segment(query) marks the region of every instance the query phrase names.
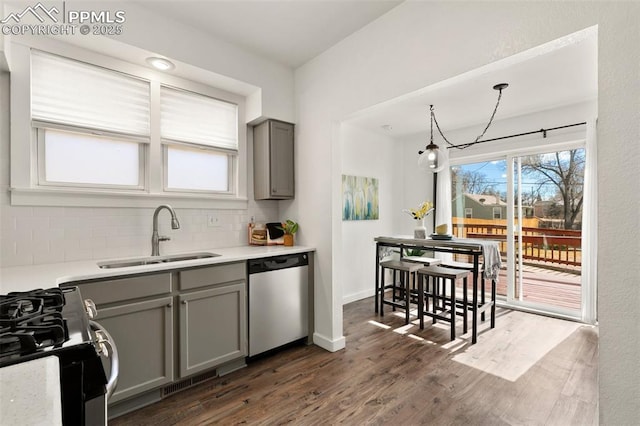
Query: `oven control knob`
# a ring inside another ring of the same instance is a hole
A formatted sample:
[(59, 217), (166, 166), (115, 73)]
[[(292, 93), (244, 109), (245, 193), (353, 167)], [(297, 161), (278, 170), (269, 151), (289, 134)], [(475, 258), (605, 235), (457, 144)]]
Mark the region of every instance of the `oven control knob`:
[(101, 331), (100, 330), (96, 330), (95, 332), (96, 336), (96, 340), (95, 340), (99, 355), (109, 356), (109, 352), (107, 346), (109, 342), (105, 334)]
[(89, 319), (93, 319), (97, 317), (97, 309), (95, 303), (90, 299), (86, 299), (84, 300), (85, 310), (89, 318)]

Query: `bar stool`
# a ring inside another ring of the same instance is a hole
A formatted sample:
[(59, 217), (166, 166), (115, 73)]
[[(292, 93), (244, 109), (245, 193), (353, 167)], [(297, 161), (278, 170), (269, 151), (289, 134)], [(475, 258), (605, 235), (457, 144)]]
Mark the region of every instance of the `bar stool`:
[(422, 264), (424, 266), (430, 266), (439, 264), (442, 260), (436, 258), (421, 256), (405, 256), (400, 260), (404, 261), (418, 263)]
[[(479, 304), (480, 310), (480, 317), (481, 321), (485, 321), (486, 299), (485, 297), (486, 291), (484, 273), (484, 269), (482, 265), (479, 267), (480, 291), (480, 300)], [(497, 279), (491, 279), (491, 294), (490, 328), (495, 328), (496, 293)], [(441, 263), (441, 266), (447, 268), (463, 269), (472, 272), (475, 266), (471, 263), (455, 261), (446, 261)], [(474, 309), (478, 309), (475, 306)]]
[[(455, 340), (456, 332), (455, 333), (456, 311), (460, 306), (463, 317), (463, 332), (466, 333), (468, 328), (467, 319), (468, 300), (467, 297), (467, 279), (469, 272), (466, 270), (446, 268), (439, 266), (422, 267), (418, 272), (418, 314), (420, 322), (420, 328), (424, 330), (424, 315), (430, 316), (435, 324), (438, 320), (448, 321), (451, 325), (451, 340)], [(463, 279), (463, 296), (461, 305), (457, 303), (455, 283), (458, 279)], [(437, 279), (444, 279), (444, 284), (441, 290)], [(431, 312), (428, 311), (429, 299), (431, 299)], [(447, 295), (447, 280), (449, 284), (449, 291)], [(425, 279), (427, 283), (427, 288), (425, 289)], [(425, 311), (425, 304), (427, 308)]]
[[(410, 284), (415, 288), (415, 280), (417, 271), (422, 268), (422, 264), (393, 260), (389, 260), (380, 263), (382, 277), (380, 287), (377, 291), (379, 291), (380, 297), (380, 315), (384, 316), (383, 308), (385, 304), (393, 306), (394, 311), (396, 307), (405, 309), (405, 324), (409, 324), (409, 318), (411, 291)], [(393, 270), (393, 278), (391, 284), (385, 284), (385, 269)], [(385, 299), (385, 291), (392, 288), (392, 299)], [(399, 271), (400, 275), (400, 286), (397, 286), (396, 275)], [(396, 293), (399, 289), (403, 298), (398, 298)]]

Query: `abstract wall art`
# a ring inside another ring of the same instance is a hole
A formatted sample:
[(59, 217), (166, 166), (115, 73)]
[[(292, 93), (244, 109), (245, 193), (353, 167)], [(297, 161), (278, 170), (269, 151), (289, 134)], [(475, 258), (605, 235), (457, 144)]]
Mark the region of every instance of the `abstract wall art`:
[(377, 178), (342, 175), (342, 193), (343, 197), (342, 216), (342, 220), (375, 220), (379, 219), (379, 199), (378, 180)]

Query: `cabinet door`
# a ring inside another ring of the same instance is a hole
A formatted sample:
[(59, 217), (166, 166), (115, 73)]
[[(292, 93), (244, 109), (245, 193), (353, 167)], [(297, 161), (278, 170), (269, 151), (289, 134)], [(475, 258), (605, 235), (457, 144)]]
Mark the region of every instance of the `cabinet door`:
[(271, 192), (272, 196), (279, 198), (286, 198), (294, 196), (294, 125), (287, 123), (272, 121), (270, 124), (270, 159), (271, 166), (270, 170)]
[(185, 377), (247, 355), (246, 326), (246, 282), (242, 281), (231, 284), (179, 296), (180, 302), (180, 376)]
[(108, 308), (98, 308), (97, 322), (107, 329), (113, 338), (117, 347), (120, 361), (120, 369), (117, 387), (110, 401), (112, 403), (158, 387), (173, 381), (173, 326), (172, 315), (173, 309), (171, 296), (142, 302), (124, 304)]

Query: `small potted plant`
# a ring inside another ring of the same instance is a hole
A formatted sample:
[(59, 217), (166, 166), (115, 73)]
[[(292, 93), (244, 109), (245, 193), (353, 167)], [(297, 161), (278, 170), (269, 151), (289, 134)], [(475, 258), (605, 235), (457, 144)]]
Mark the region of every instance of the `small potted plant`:
[(294, 246), (294, 239), (293, 235), (298, 231), (298, 224), (288, 218), (281, 226), (277, 228), (281, 229), (285, 233), (283, 238), (284, 246)]

